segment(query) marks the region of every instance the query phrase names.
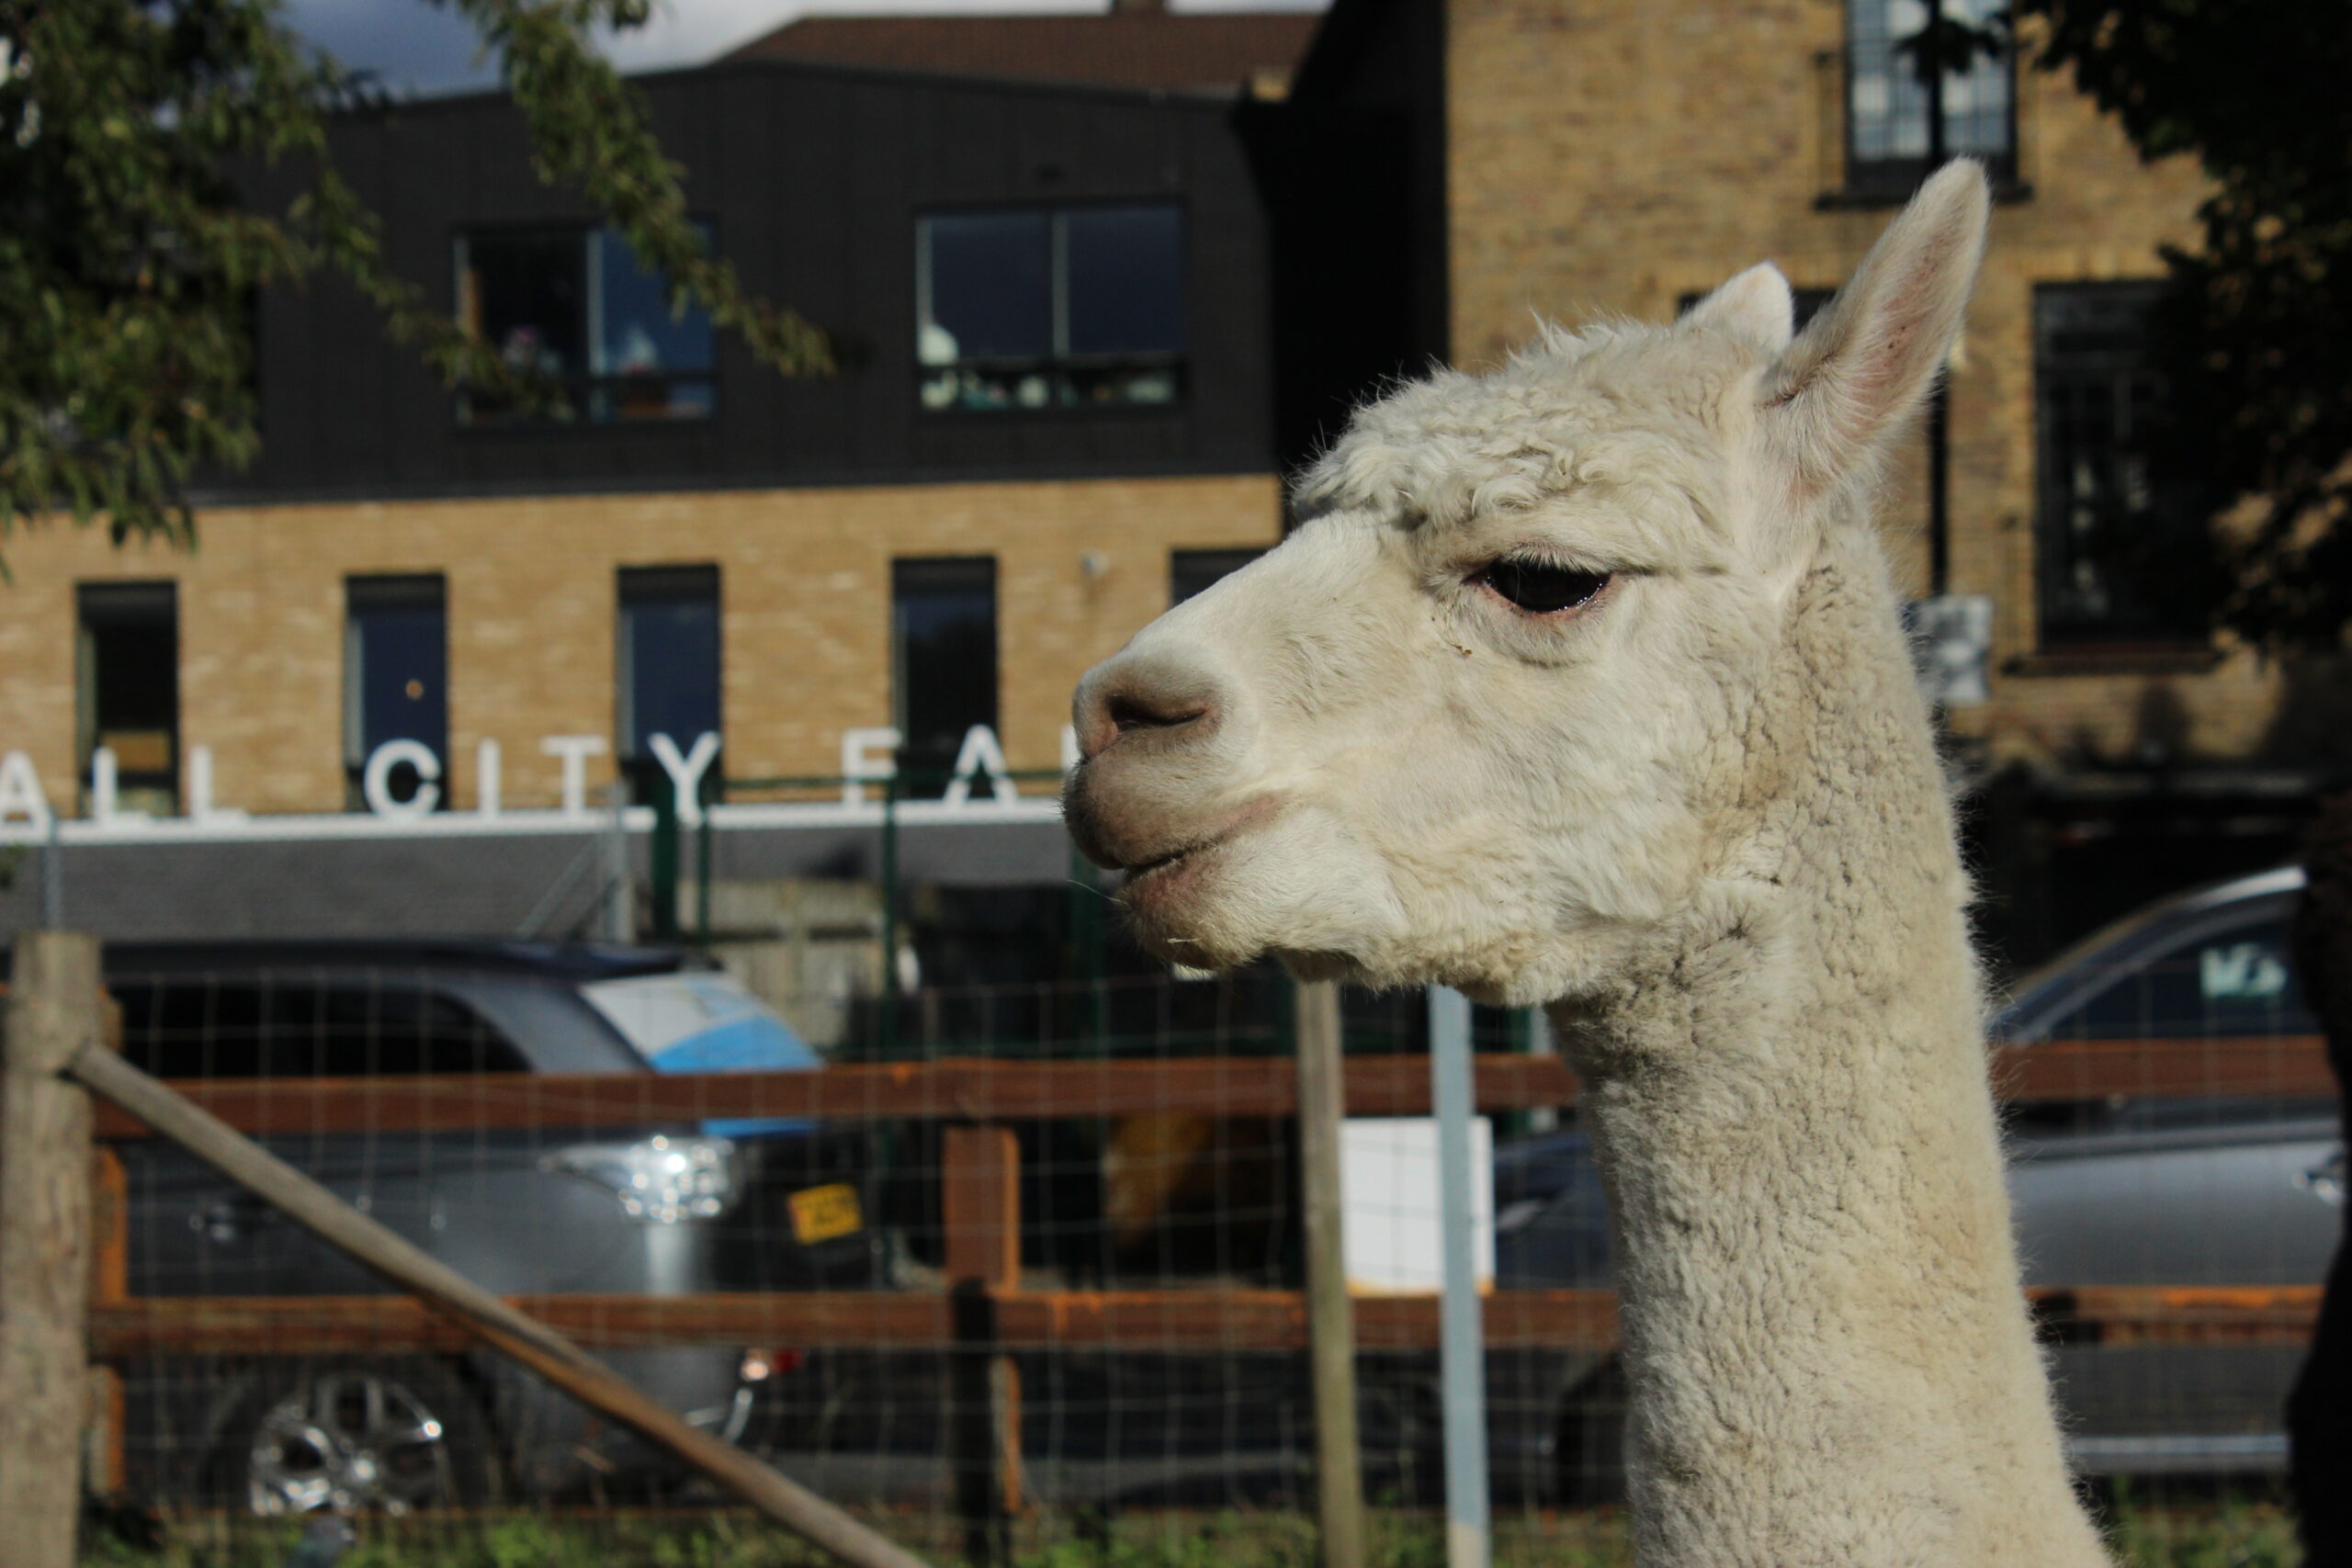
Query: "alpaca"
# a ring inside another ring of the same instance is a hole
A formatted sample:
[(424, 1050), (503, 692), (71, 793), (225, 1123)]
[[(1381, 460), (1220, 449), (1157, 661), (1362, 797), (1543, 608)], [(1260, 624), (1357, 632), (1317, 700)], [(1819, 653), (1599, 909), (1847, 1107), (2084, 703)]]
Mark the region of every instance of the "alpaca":
[(1065, 794), (1068, 825), (1091, 859), (1128, 873), (1121, 897), (1142, 940), (1163, 957), (1208, 967), (1275, 953), (1297, 975), (1378, 987), (1442, 981), (1497, 1005), (1545, 1004), (1574, 1067), (1614, 1215), (1629, 1385), (1628, 1478), (1636, 1552), (1652, 1568), (1916, 1564), (2053, 1568), (2108, 1562), (2071, 1489), (2014, 1257), (1951, 809), (1867, 502), (1880, 458), (1923, 400), (1956, 336), (1982, 251), (1989, 201), (1980, 170), (1940, 171), (1886, 231), (1832, 306), (1795, 337), (1790, 286), (1770, 265), (1736, 276), (1673, 323), (1551, 331), (1490, 375), (1442, 371), (1364, 409), (1300, 487), (1305, 520), (1282, 547), (1157, 621), (1083, 680), (1074, 703), (1082, 759)]

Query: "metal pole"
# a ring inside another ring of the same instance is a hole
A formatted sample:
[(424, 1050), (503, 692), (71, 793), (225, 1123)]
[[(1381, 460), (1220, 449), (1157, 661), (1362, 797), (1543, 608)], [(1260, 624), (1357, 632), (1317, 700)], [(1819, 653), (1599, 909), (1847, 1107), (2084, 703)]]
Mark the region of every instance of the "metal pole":
[(714, 807), (719, 795), (723, 794), (723, 783), (704, 792), (696, 844), (695, 946), (707, 955), (711, 945)]
[(43, 926), (50, 931), (63, 930), (63, 876), (60, 816), (53, 811), (49, 815), (42, 852), (42, 889)]
[[(1949, 499), (1950, 436), (1948, 378), (1939, 377), (1932, 389), (1928, 412), (1929, 597), (1940, 597), (1950, 590), (1951, 528)], [(1945, 112), (1946, 39), (1945, 0), (1930, 0), (1935, 9), (1928, 21), (1928, 58), (1924, 64), (1928, 122), (1928, 172), (1930, 176), (1944, 164), (1948, 154)]]
[(625, 783), (616, 779), (610, 786), (611, 809), (605, 839), (605, 934), (609, 941), (625, 943), (634, 940), (634, 897), (626, 824), (627, 793)]
[(883, 978), (883, 1003), (880, 1025), (880, 1054), (884, 1060), (891, 1059), (895, 1047), (899, 1008), (897, 904), (898, 854), (897, 829), (898, 777), (896, 772), (882, 783), (884, 791), (880, 875)]
[[(1559, 1053), (1548, 1013), (1541, 1007), (1527, 1009), (1529, 1033), (1529, 1055), (1538, 1057), (1556, 1057)], [(1546, 1105), (1532, 1109), (1528, 1114), (1528, 1130), (1532, 1133), (1548, 1134), (1557, 1130), (1559, 1112), (1557, 1107)]]
[(1449, 1568), (1488, 1568), (1490, 1537), (1481, 1312), (1476, 1270), (1472, 1115), (1474, 1101), (1469, 1000), (1456, 990), (1433, 985), (1428, 991), (1432, 1102), (1437, 1124), (1442, 1276), (1441, 1308), (1441, 1389), (1447, 1516), (1446, 1545)]
[(1338, 986), (1325, 982), (1302, 982), (1295, 986), (1297, 1103), (1309, 1341), (1317, 1450), (1317, 1475), (1323, 1568), (1365, 1568), (1366, 1542), (1356, 1409), (1353, 1314), (1345, 1272), (1341, 1215), (1340, 1131), (1345, 1103)]

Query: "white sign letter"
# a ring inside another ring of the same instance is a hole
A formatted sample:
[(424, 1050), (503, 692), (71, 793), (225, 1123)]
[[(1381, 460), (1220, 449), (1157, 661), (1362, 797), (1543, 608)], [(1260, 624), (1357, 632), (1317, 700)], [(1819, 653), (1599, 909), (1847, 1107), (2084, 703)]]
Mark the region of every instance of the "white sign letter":
[(991, 728), (978, 724), (969, 728), (959, 750), (943, 802), (946, 807), (961, 807), (969, 801), (971, 773), (985, 768), (991, 779), (991, 797), (1000, 804), (1012, 803), (1018, 800), (1017, 791), (1005, 774), (1009, 772), (1001, 748)]
[(651, 736), (649, 746), (671, 780), (679, 824), (687, 829), (700, 826), (703, 815), (698, 792), (702, 777), (720, 750), (720, 735), (707, 730), (697, 738), (690, 752), (683, 757), (666, 732)]
[(212, 756), (209, 746), (193, 746), (188, 750), (187, 769), (188, 820), (197, 825), (234, 823), (243, 820), (247, 814), (241, 809), (216, 808), (213, 802), (213, 775)]
[(52, 817), (39, 775), (28, 755), (21, 750), (11, 750), (0, 756), (0, 825), (20, 817), (38, 831), (47, 832)]
[[(428, 816), (437, 805), (441, 793), (437, 782), (442, 771), (440, 761), (430, 748), (416, 739), (401, 739), (385, 742), (370, 754), (363, 771), (362, 795), (370, 810), (380, 818), (411, 818)], [(413, 795), (405, 803), (391, 796), (390, 781), (392, 769), (404, 762), (414, 768), (421, 780)]]
[(477, 743), (476, 786), (479, 817), (493, 819), (502, 813), (502, 751), (498, 740), (483, 738)]
[(587, 757), (603, 753), (606, 748), (605, 740), (601, 735), (567, 735), (545, 738), (540, 744), (541, 753), (561, 759), (561, 811), (568, 817), (586, 816), (584, 763)]
[(899, 731), (893, 728), (868, 728), (846, 729), (842, 736), (841, 772), (843, 777), (842, 804), (853, 808), (864, 803), (862, 783), (886, 781), (897, 776), (896, 760), (891, 754), (902, 740)]

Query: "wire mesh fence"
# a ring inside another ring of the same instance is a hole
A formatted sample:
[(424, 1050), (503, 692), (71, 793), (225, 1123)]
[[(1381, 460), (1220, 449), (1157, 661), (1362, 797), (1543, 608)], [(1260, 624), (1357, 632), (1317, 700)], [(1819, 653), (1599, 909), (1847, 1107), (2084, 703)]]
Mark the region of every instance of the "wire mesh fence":
[[(129, 1060), (183, 1087), (349, 1202), (593, 1348), (668, 1406), (929, 1551), (961, 1552), (978, 1465), (1021, 1551), (1102, 1550), (1150, 1537), (1224, 1560), (1305, 1561), (1316, 1450), (1306, 1380), (1287, 985), (1275, 973), (910, 989), (820, 1055), (730, 977), (640, 951), (440, 943), (370, 949), (115, 950), (107, 965)], [(2286, 1458), (2281, 1412), (2342, 1222), (2343, 1152), (2334, 1088), (2292, 977), (2279, 894), (2133, 930), (2022, 989), (2000, 1018), (2016, 1217), (2078, 1466), (2147, 1504), (2272, 1487)], [(112, 1379), (100, 1477), (128, 1515), (164, 1517), (230, 1551), (251, 1517), (322, 1516), (474, 1551), (528, 1515), (559, 1537), (722, 1503), (707, 1484), (495, 1356), (123, 1116), (100, 1117), (111, 1225), (91, 1334)], [(1529, 1015), (1479, 1011), (1480, 1105), (1492, 1128), (1487, 1432), (1499, 1551), (1619, 1562), (1625, 1385), (1616, 1359), (1607, 1204), (1563, 1066)], [(1439, 1391), (1429, 1201), (1367, 1182), (1349, 1201), (1365, 1488), (1404, 1555), (1442, 1492)], [(1425, 1024), (1419, 998), (1348, 998), (1351, 1114), (1426, 1114)]]

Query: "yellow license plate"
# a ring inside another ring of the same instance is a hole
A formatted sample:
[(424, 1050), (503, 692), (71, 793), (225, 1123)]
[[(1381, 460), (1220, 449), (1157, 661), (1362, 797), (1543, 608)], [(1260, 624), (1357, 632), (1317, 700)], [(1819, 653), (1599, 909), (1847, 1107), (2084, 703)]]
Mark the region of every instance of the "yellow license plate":
[(812, 1245), (857, 1232), (863, 1227), (862, 1209), (856, 1190), (847, 1183), (838, 1183), (804, 1190), (789, 1195), (788, 1202), (794, 1236), (801, 1245)]

